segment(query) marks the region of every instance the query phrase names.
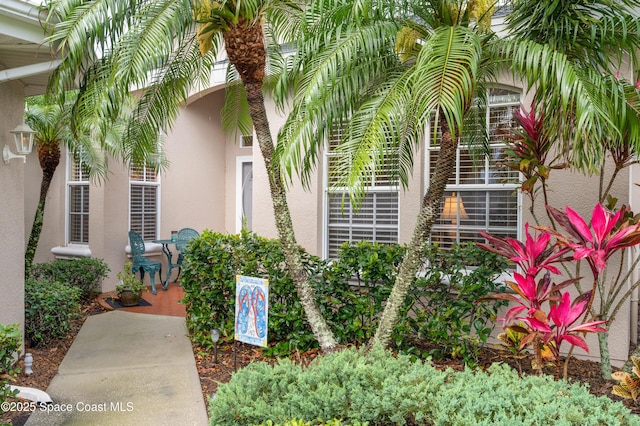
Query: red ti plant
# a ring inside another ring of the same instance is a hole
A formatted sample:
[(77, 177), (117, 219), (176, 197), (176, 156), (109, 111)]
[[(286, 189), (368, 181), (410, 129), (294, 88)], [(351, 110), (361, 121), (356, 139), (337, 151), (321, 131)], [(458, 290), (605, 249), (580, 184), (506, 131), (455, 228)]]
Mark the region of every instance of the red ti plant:
[(532, 236), (529, 231), (529, 224), (525, 224), (526, 241), (524, 243), (516, 239), (508, 237), (505, 238), (494, 236), (482, 231), (480, 233), (493, 246), (481, 243), (477, 244), (479, 247), (503, 256), (514, 262), (528, 275), (536, 276), (540, 270), (545, 269), (554, 274), (559, 274), (560, 272), (554, 263), (560, 263), (569, 259), (564, 255), (571, 250), (569, 247), (558, 249), (553, 246), (549, 246), (551, 236), (549, 232), (543, 232), (536, 236)]
[(547, 230), (557, 238), (559, 244), (574, 251), (574, 260), (586, 259), (594, 278), (592, 292), (585, 313), (585, 321), (588, 316), (593, 302), (594, 293), (598, 283), (598, 279), (610, 257), (619, 250), (637, 245), (640, 241), (640, 223), (632, 223), (628, 218), (629, 207), (624, 206), (615, 212), (611, 212), (605, 209), (599, 202), (594, 208), (590, 225), (576, 212), (566, 205), (565, 213), (550, 206), (546, 207), (557, 223), (565, 229), (568, 235), (564, 235), (557, 231)]
[[(500, 293), (489, 297), (513, 302), (517, 305), (510, 308), (502, 319), (507, 329), (511, 328), (520, 333), (528, 333), (521, 343), (528, 345), (532, 345), (536, 359), (536, 368), (541, 369), (542, 365), (542, 351), (545, 345), (544, 338), (544, 333), (549, 333), (553, 330), (548, 325), (548, 316), (543, 309), (543, 304), (547, 301), (550, 305), (558, 302), (561, 290), (575, 283), (579, 278), (570, 279), (558, 284), (554, 283), (551, 279), (551, 274), (560, 274), (560, 270), (553, 264), (571, 259), (564, 254), (570, 251), (570, 247), (559, 247), (550, 244), (550, 235), (547, 231), (536, 235), (532, 235), (527, 224), (526, 228), (526, 239), (524, 243), (512, 238), (505, 238), (494, 236), (481, 231), (481, 235), (493, 245), (478, 243), (480, 247), (503, 256), (514, 262), (524, 271), (524, 275), (518, 273), (514, 274), (515, 282), (507, 281), (506, 283), (516, 294)], [(513, 325), (516, 320), (526, 324), (528, 328)], [(559, 362), (559, 355), (552, 351), (556, 361)], [(544, 270), (544, 275), (538, 279), (538, 274)]]
[[(613, 253), (640, 244), (640, 224), (633, 221), (632, 214), (626, 206), (613, 213), (598, 203), (593, 210), (591, 222), (587, 223), (580, 215), (567, 206), (563, 212), (547, 205), (547, 210), (553, 218), (567, 233), (562, 233), (548, 227), (536, 228), (542, 234), (532, 238), (527, 225), (525, 244), (513, 239), (497, 237), (481, 233), (493, 245), (479, 244), (483, 248), (505, 256), (517, 264), (525, 275), (515, 274), (516, 283), (507, 283), (517, 295), (494, 295), (493, 297), (514, 302), (518, 305), (510, 309), (504, 319), (506, 324), (518, 319), (528, 326), (530, 334), (527, 338), (533, 345), (537, 360), (541, 360), (541, 350), (546, 345), (558, 361), (559, 357), (559, 342), (566, 340), (572, 344), (569, 357), (575, 345), (587, 349), (583, 339), (576, 339), (575, 332), (606, 331), (596, 325), (612, 320), (615, 314), (632, 289), (620, 297), (620, 292), (627, 277), (611, 284), (608, 292), (604, 291), (599, 279)], [(568, 261), (579, 261), (585, 259), (593, 273), (593, 288), (578, 298), (570, 310), (569, 295), (560, 296), (560, 290), (575, 282), (577, 289), (580, 278), (571, 279), (556, 285), (551, 282), (549, 275), (560, 273), (553, 264)], [(588, 319), (591, 310), (596, 289), (601, 293), (600, 311), (594, 315), (599, 321), (568, 327), (577, 319), (572, 316), (584, 314), (583, 323)], [(610, 377), (610, 365), (606, 335), (599, 335), (601, 362), (604, 377)], [(549, 316), (542, 307), (544, 301), (550, 304)], [(548, 275), (538, 280), (537, 276), (544, 268)], [(557, 239), (556, 245), (550, 245), (551, 235)], [(562, 330), (571, 330), (568, 338)], [(636, 288), (640, 283), (633, 283)], [(614, 305), (617, 298), (621, 299)]]
[(551, 303), (550, 308), (549, 317), (553, 325), (550, 324), (546, 316), (538, 315), (534, 318), (530, 318), (528, 322), (530, 326), (538, 333), (542, 333), (541, 343), (551, 351), (556, 365), (556, 380), (559, 376), (561, 364), (560, 349), (562, 342), (566, 341), (573, 346), (578, 346), (588, 352), (589, 350), (586, 341), (579, 334), (590, 332), (606, 332), (607, 330), (597, 326), (606, 323), (606, 321), (595, 321), (591, 322), (574, 324), (585, 311), (589, 300), (591, 292), (587, 292), (576, 298), (572, 304), (569, 292), (564, 292), (561, 297), (559, 303)]
[(559, 225), (569, 233), (568, 237), (556, 231), (550, 231), (562, 245), (573, 249), (575, 261), (586, 258), (595, 278), (604, 270), (607, 260), (618, 250), (640, 244), (640, 223), (633, 224), (626, 220), (628, 207), (624, 206), (614, 213), (606, 210), (599, 202), (594, 208), (592, 215), (591, 226), (576, 212), (566, 205), (565, 213), (548, 205), (547, 209)]
[(531, 203), (530, 212), (535, 219), (535, 186), (540, 181), (544, 199), (547, 204), (547, 187), (546, 183), (552, 169), (562, 169), (568, 167), (561, 154), (551, 158), (552, 148), (556, 139), (545, 133), (544, 116), (540, 111), (537, 111), (533, 103), (528, 112), (522, 104), (519, 110), (514, 112), (514, 118), (520, 126), (519, 130), (511, 130), (504, 135), (508, 145), (505, 151), (507, 160), (505, 164), (508, 167), (521, 173), (524, 178), (521, 187), (522, 192), (530, 197)]

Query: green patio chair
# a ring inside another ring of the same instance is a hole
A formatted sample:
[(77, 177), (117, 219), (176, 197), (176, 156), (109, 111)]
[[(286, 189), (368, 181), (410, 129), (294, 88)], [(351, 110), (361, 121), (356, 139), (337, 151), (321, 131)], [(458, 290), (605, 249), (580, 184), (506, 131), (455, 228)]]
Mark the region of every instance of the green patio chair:
[(183, 228), (178, 231), (177, 237), (176, 248), (178, 251), (178, 258), (176, 263), (169, 262), (168, 269), (167, 278), (167, 282), (170, 275), (172, 269), (178, 268), (178, 274), (174, 282), (177, 281), (181, 272), (181, 266), (183, 262), (184, 258), (184, 251), (188, 243), (191, 239), (196, 238), (200, 236), (199, 232), (191, 228)]
[[(155, 283), (155, 275), (157, 272), (161, 282), (162, 282), (161, 273), (162, 263), (158, 261), (153, 261), (144, 256), (145, 250), (145, 244), (140, 234), (132, 230), (129, 233), (129, 237), (131, 252), (133, 258), (132, 273), (135, 274), (140, 271), (141, 280), (143, 280), (145, 272), (149, 273), (152, 290), (152, 294), (157, 294)], [(163, 285), (163, 290), (166, 290), (166, 285)]]

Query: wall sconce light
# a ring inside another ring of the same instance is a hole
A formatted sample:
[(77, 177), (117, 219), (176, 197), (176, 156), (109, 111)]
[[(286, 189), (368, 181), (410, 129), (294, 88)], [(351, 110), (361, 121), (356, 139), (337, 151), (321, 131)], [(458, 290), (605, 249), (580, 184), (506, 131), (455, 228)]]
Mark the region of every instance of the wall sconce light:
[(445, 200), (443, 210), (441, 216), (443, 220), (451, 221), (451, 225), (456, 225), (458, 219), (468, 219), (467, 213), (461, 199), (453, 192), (451, 196), (446, 197)]
[(36, 132), (23, 122), (14, 129), (9, 132), (13, 134), (16, 148), (17, 154), (12, 153), (8, 145), (5, 144), (3, 151), (3, 159), (6, 165), (10, 160), (18, 158), (23, 159), (23, 162), (26, 163), (26, 156), (32, 152), (34, 135)]

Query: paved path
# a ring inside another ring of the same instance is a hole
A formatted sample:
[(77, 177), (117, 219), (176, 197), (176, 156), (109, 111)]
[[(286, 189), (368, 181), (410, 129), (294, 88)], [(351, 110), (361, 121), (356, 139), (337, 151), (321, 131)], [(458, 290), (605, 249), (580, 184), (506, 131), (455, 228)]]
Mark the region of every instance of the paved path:
[(37, 409), (25, 424), (29, 426), (80, 425), (189, 425), (194, 426), (207, 425), (207, 414), (190, 341), (187, 336), (185, 319), (180, 317), (113, 311), (87, 318), (59, 368), (47, 391), (55, 403), (47, 407), (49, 411)]

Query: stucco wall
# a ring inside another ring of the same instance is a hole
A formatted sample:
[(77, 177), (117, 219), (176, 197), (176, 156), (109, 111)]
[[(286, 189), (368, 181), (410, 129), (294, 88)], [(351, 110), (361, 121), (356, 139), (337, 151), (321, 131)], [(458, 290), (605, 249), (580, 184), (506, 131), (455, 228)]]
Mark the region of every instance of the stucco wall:
[[(65, 234), (64, 222), (65, 218), (65, 193), (66, 171), (66, 147), (61, 146), (61, 157), (60, 162), (54, 174), (46, 199), (42, 230), (34, 259), (36, 263), (51, 261), (55, 258), (50, 251), (52, 247), (64, 244)], [(28, 162), (25, 169), (25, 222), (26, 228), (25, 245), (29, 238), (39, 198), (42, 178), (42, 172), (36, 152), (37, 143), (32, 154), (33, 159)]]
[[(303, 188), (296, 175), (287, 189), (287, 200), (290, 210), (298, 244), (312, 254), (321, 255), (322, 247), (322, 172), (322, 164), (321, 161), (312, 176), (309, 191)], [(253, 231), (262, 236), (270, 238), (277, 238), (277, 230), (275, 225), (273, 209), (266, 168), (257, 141), (254, 141), (253, 152), (253, 206), (254, 210), (253, 219)], [(272, 100), (266, 98), (265, 102), (272, 135), (275, 145), (278, 131), (284, 123), (287, 117), (278, 112)], [(235, 190), (227, 193), (228, 206), (235, 206)], [(235, 169), (227, 174), (227, 179), (235, 182)], [(228, 167), (235, 167), (235, 161), (227, 163)], [(231, 139), (230, 144), (237, 143)]]
[(227, 147), (226, 138), (220, 127), (220, 111), (223, 100), (223, 91), (217, 91), (190, 104), (182, 109), (173, 129), (168, 135), (166, 143), (166, 153), (171, 164), (168, 170), (162, 173), (161, 228), (161, 235), (169, 237), (171, 231), (189, 227), (201, 231), (207, 229), (219, 232), (225, 232), (224, 202), (225, 198), (225, 172), (229, 165), (225, 163), (225, 154)]
[[(1, 304), (0, 309), (0, 323), (4, 325), (19, 322), (21, 331), (24, 336), (24, 254), (25, 246), (24, 195), (25, 187), (24, 183), (25, 165), (22, 160), (14, 159), (6, 165), (0, 159), (0, 182), (2, 186), (0, 193), (0, 239), (3, 243), (3, 253), (0, 257), (0, 270), (2, 270), (0, 281)], [(0, 150), (7, 144), (15, 154), (13, 138), (9, 131), (22, 122), (24, 92), (22, 86), (17, 82), (0, 83)], [(33, 153), (28, 156), (27, 163), (33, 163), (36, 158)]]

